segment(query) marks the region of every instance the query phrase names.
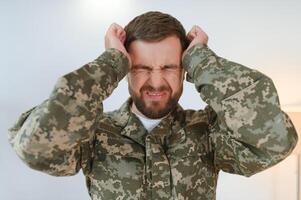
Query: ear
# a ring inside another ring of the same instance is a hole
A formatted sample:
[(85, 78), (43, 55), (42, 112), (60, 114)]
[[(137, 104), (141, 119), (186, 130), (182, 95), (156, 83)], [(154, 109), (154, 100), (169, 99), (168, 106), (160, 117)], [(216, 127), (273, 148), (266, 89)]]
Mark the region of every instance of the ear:
[(186, 71), (183, 69), (182, 68), (181, 77), (181, 81), (183, 82), (185, 78)]

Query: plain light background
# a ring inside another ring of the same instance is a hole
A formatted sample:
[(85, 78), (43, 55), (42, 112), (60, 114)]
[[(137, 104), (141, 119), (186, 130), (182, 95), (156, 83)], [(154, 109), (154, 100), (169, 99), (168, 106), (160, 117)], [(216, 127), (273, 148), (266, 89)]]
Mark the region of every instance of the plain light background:
[[(40, 103), (48, 97), (57, 79), (61, 76), (80, 67), (100, 55), (104, 50), (104, 38), (105, 32), (111, 23), (115, 22), (123, 26), (136, 16), (148, 11), (157, 10), (171, 14), (183, 23), (187, 33), (194, 24), (201, 26), (209, 36), (209, 47), (220, 56), (259, 70), (272, 78), (278, 90), (282, 107), (288, 111), (301, 111), (301, 95), (300, 91), (301, 57), (301, 1), (294, 0), (280, 1), (265, 0), (243, 1), (236, 0), (222, 1), (163, 1), (113, 0), (109, 1), (93, 0), (54, 0), (50, 1), (36, 0), (0, 0), (0, 142), (0, 200), (37, 200), (41, 199), (70, 200), (78, 200), (89, 199), (82, 173), (72, 177), (54, 177), (32, 170), (22, 163), (8, 143), (7, 138), (7, 130), (23, 112)], [(251, 199), (262, 200), (283, 199), (294, 200), (296, 196), (296, 157), (292, 156), (278, 166), (249, 178), (221, 173), (217, 190), (218, 200), (230, 200)], [(103, 104), (106, 111), (118, 108), (128, 98), (127, 83), (124, 78), (115, 91)], [(184, 92), (180, 102), (184, 108), (200, 109), (205, 106), (192, 84), (185, 83)]]

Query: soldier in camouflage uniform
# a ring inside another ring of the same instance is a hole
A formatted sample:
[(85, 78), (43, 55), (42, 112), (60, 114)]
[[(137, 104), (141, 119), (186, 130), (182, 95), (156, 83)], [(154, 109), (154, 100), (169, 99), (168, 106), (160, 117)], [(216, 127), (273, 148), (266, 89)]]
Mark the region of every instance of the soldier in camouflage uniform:
[[(124, 29), (116, 23), (112, 24), (106, 34), (105, 41), (106, 51), (93, 61), (76, 70), (60, 77), (48, 99), (24, 113), (9, 131), (9, 140), (19, 157), (32, 168), (56, 176), (66, 176), (75, 175), (81, 168), (86, 178), (86, 183), (91, 199), (162, 199), (215, 200), (218, 174), (220, 170), (231, 173), (249, 176), (273, 166), (288, 156), (292, 151), (297, 142), (297, 134), (289, 117), (281, 110), (276, 90), (271, 79), (262, 73), (217, 56), (207, 45), (208, 37), (200, 27), (194, 26), (187, 34), (179, 21), (167, 14), (156, 12), (147, 12), (133, 19)], [(194, 84), (201, 97), (208, 105), (204, 110), (184, 110), (177, 102), (182, 93), (184, 75), (186, 71), (186, 80)], [(119, 109), (112, 112), (104, 113), (102, 103), (113, 91), (117, 86), (119, 81), (127, 74), (129, 89), (131, 96)], [(143, 125), (152, 123), (153, 128)]]

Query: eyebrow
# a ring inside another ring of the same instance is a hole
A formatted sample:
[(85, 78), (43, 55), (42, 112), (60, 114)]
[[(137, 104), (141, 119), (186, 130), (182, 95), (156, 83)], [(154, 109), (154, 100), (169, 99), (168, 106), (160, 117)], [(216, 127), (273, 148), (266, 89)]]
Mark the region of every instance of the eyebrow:
[[(135, 64), (137, 65), (132, 65), (133, 70), (134, 69), (141, 68), (145, 68), (152, 69), (153, 67), (141, 64)], [(181, 67), (179, 65), (175, 64), (166, 64), (168, 65), (164, 65), (163, 68), (166, 67), (170, 67), (174, 68)]]
[(141, 68), (147, 68), (151, 69), (151, 67), (149, 66), (144, 65), (140, 64), (135, 64), (137, 65), (132, 65), (133, 70), (134, 69)]

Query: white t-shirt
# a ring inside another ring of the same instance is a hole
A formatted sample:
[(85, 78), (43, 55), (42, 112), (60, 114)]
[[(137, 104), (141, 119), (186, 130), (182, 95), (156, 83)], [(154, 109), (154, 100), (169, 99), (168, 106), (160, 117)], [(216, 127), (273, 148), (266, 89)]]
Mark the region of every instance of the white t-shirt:
[(150, 131), (157, 126), (164, 117), (159, 119), (154, 119), (146, 118), (138, 114), (133, 112), (140, 120), (148, 132), (152, 132)]

